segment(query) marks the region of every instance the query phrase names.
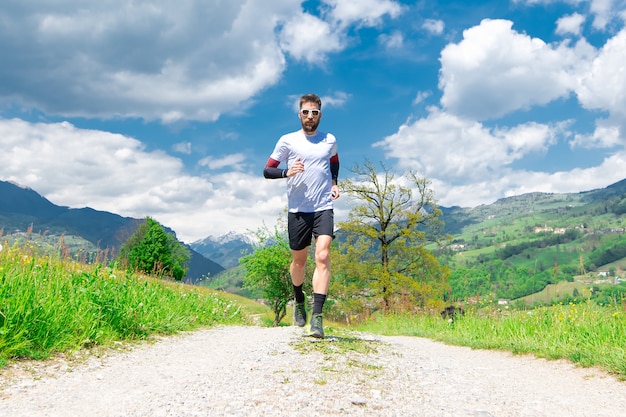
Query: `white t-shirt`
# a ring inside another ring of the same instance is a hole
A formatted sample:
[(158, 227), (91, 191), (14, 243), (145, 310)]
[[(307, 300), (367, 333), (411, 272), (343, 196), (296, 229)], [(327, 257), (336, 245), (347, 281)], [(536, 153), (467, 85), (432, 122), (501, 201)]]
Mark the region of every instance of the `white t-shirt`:
[(273, 152), (270, 157), (277, 161), (286, 162), (289, 168), (299, 156), (304, 165), (304, 171), (287, 179), (288, 208), (289, 212), (303, 212), (308, 213), (317, 212), (334, 208), (331, 196), (332, 184), (332, 177), (330, 169), (330, 159), (337, 154), (336, 138), (332, 134), (318, 131), (315, 135), (311, 136), (306, 135), (300, 130), (282, 136), (278, 141)]

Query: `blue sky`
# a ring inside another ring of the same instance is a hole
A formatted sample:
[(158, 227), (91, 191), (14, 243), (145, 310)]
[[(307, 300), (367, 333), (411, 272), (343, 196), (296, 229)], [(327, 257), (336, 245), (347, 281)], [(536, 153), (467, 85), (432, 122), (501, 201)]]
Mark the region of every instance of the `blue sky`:
[[(299, 128), (295, 105), (300, 94), (314, 92), (324, 99), (321, 129), (337, 135), (341, 165), (340, 179), (350, 177), (350, 168), (367, 160), (381, 162), (400, 175), (410, 168), (429, 178), (440, 205), (472, 207), (526, 192), (576, 192), (605, 187), (626, 177), (626, 0), (397, 1), (389, 0), (263, 0), (111, 1), (106, 2), (5, 0), (0, 11), (0, 178), (32, 188), (56, 204), (76, 208), (87, 207), (139, 218), (150, 216), (176, 231), (179, 238), (187, 243), (233, 231), (241, 233), (275, 223), (286, 207), (285, 182), (265, 180), (261, 171), (279, 136)], [(345, 219), (352, 203), (344, 194), (335, 207), (338, 220)]]

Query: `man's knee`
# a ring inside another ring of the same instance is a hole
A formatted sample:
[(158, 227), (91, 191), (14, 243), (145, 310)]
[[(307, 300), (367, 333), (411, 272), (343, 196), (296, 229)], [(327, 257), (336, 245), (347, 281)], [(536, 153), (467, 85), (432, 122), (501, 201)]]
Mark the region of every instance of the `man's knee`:
[(330, 250), (327, 248), (321, 248), (317, 250), (316, 251), (315, 256), (315, 260), (316, 264), (328, 265), (330, 261)]

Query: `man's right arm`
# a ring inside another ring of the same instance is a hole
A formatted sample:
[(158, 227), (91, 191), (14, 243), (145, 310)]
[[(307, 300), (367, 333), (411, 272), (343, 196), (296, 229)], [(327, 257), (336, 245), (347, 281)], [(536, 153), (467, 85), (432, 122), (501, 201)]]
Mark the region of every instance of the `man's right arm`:
[(268, 179), (273, 179), (286, 178), (288, 169), (279, 169), (280, 161), (277, 161), (271, 158), (269, 158), (263, 171), (264, 177)]

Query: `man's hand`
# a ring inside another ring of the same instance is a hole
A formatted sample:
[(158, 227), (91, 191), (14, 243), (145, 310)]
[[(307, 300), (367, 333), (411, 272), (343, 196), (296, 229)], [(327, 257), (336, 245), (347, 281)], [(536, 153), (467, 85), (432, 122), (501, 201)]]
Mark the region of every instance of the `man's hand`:
[(331, 195), (332, 199), (335, 200), (339, 198), (340, 196), (340, 190), (337, 184), (332, 186)]
[(290, 177), (299, 173), (305, 172), (304, 171), (304, 165), (300, 157), (297, 157), (295, 161), (292, 165), (288, 170), (287, 173), (287, 177)]

